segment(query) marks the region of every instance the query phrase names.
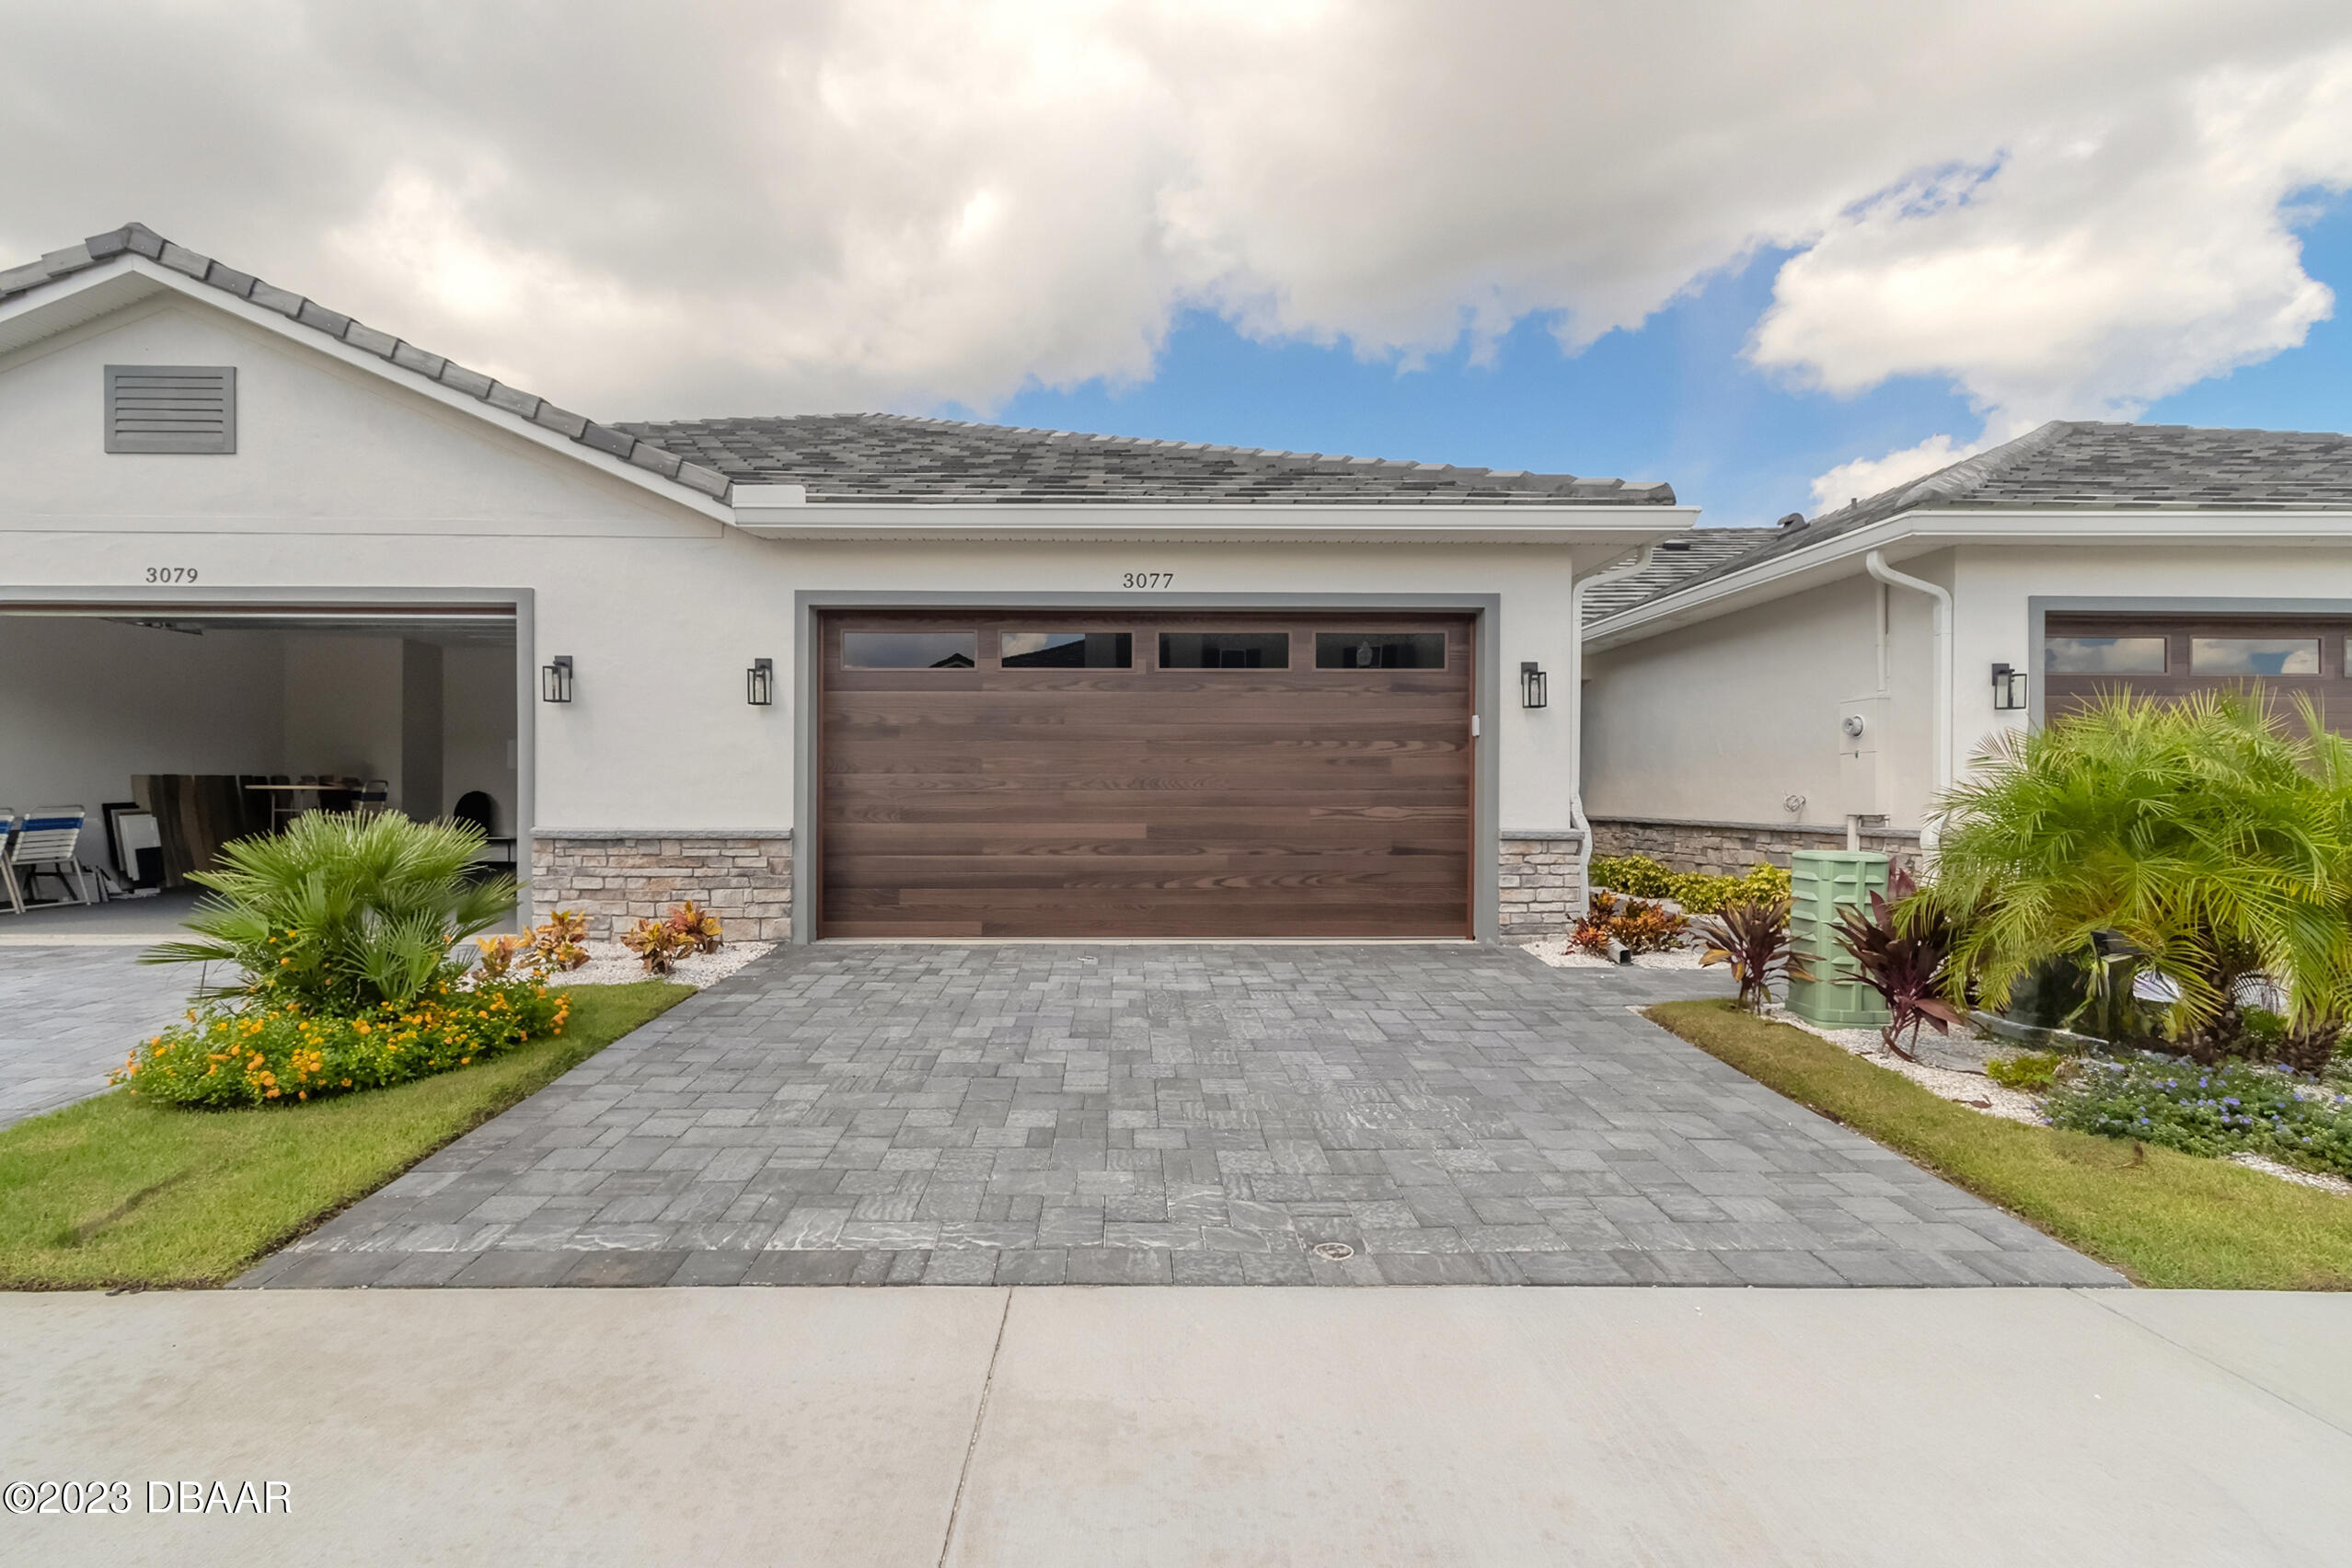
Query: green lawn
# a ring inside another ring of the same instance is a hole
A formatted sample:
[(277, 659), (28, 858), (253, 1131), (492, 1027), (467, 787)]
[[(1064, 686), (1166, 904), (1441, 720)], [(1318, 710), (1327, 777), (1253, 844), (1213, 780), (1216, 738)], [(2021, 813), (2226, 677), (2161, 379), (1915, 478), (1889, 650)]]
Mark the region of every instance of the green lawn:
[(0, 1289), (205, 1286), (227, 1279), (691, 994), (689, 986), (649, 981), (619, 986), (576, 987), (567, 1032), (462, 1070), (380, 1090), (288, 1108), (200, 1112), (145, 1103), (120, 1090), (0, 1130)]
[(1652, 1020), (1763, 1084), (1871, 1137), (2147, 1286), (2195, 1288), (2352, 1289), (2352, 1200), (2300, 1187), (2230, 1164), (2127, 1141), (2009, 1122), (1963, 1108), (1799, 1029), (1743, 1014), (1724, 1001), (1664, 1003), (1646, 1010)]

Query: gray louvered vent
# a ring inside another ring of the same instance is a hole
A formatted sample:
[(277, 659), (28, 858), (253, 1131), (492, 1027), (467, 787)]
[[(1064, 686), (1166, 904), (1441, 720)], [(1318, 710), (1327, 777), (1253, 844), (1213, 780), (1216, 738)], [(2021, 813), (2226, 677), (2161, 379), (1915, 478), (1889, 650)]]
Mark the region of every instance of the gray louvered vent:
[(232, 366), (162, 366), (109, 365), (105, 367), (105, 451), (113, 454), (233, 454), (236, 450), (236, 369)]

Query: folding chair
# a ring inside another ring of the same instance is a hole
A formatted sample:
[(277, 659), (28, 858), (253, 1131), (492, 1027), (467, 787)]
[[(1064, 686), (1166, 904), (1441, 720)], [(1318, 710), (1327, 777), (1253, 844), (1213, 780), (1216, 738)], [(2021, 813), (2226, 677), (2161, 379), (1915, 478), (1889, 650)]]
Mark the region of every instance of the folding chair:
[(25, 910), (23, 893), (34, 874), (50, 874), (64, 882), (69, 872), (73, 887), (83, 905), (94, 904), (86, 878), (76, 859), (76, 845), (87, 813), (79, 805), (32, 809), (24, 813), (6, 855), (6, 879), (11, 901), (19, 914)]
[(14, 913), (24, 914), (24, 903), (9, 863), (17, 823), (17, 814), (11, 808), (0, 807), (0, 892), (5, 892)]

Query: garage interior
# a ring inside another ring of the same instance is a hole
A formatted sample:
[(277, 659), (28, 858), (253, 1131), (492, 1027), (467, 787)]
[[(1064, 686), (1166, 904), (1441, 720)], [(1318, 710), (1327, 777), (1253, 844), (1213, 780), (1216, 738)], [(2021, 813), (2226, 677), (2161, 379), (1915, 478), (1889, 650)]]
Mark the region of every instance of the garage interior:
[(511, 608), (447, 611), (140, 606), (0, 611), (0, 810), (79, 809), (86, 815), (75, 854), (108, 910), (58, 905), (66, 881), (40, 875), (25, 894), (42, 905), (17, 917), (0, 896), (0, 915), (14, 925), (68, 920), (168, 928), (196, 895), (185, 874), (208, 866), (220, 843), (315, 809), (396, 811), (421, 821), (459, 813), (487, 815), (485, 865), (502, 870), (514, 863), (518, 796), (516, 627)]
[(818, 620), (815, 936), (824, 938), (1472, 938), (1474, 618), (1462, 615), (1009, 611), (829, 612)]

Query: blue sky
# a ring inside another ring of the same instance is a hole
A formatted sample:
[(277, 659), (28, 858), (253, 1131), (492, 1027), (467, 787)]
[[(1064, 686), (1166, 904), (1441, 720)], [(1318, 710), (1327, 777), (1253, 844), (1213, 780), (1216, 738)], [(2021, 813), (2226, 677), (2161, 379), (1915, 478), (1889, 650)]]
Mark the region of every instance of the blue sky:
[[(992, 413), (1013, 424), (1504, 467), (1668, 479), (1711, 526), (1766, 523), (1791, 510), (1812, 511), (1811, 478), (1851, 458), (1877, 456), (1942, 433), (1971, 442), (1983, 420), (1943, 380), (1902, 377), (1850, 398), (1793, 389), (1782, 376), (1752, 367), (1741, 353), (1788, 252), (1768, 251), (1653, 316), (1638, 331), (1611, 333), (1577, 356), (1564, 355), (1539, 318), (1522, 319), (1487, 363), (1471, 363), (1467, 344), (1414, 370), (1359, 359), (1345, 346), (1254, 342), (1206, 312), (1181, 317), (1149, 380), (1120, 388), (1094, 380), (1065, 391), (1032, 386)], [(2143, 416), (2148, 421), (2352, 431), (2352, 199), (2313, 210), (2302, 229), (2305, 271), (2337, 292), (2337, 316), (2312, 328), (2303, 346), (2157, 400)]]

